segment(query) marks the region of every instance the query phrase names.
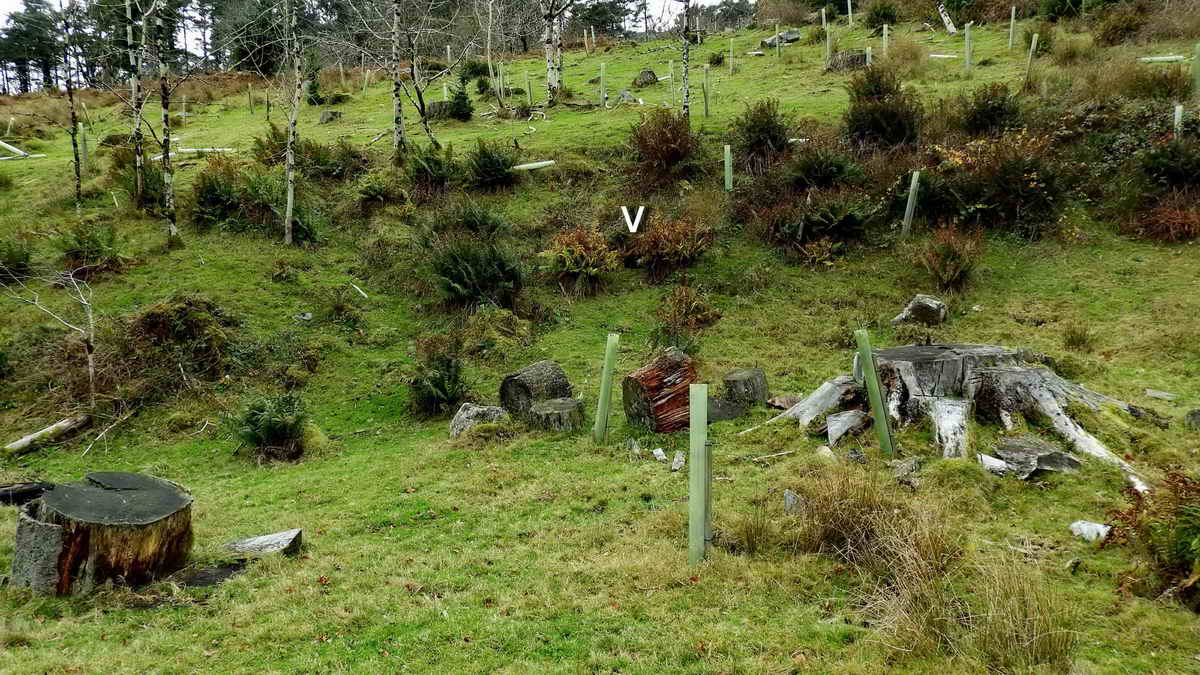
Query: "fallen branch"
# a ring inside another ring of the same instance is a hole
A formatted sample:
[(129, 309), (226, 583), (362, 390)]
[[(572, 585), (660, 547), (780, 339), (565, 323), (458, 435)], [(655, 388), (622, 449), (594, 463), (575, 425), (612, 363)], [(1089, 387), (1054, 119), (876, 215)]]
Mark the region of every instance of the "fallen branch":
[(67, 418), (41, 430), (26, 436), (5, 446), (4, 450), (11, 455), (18, 455), (27, 453), (35, 449), (43, 442), (52, 442), (87, 425), (92, 420), (87, 414)]

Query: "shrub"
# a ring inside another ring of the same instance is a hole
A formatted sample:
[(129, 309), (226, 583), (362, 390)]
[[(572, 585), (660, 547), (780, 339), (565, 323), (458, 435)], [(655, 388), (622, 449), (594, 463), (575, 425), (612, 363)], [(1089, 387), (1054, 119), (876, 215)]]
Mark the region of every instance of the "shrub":
[(235, 324), (215, 303), (205, 297), (181, 294), (164, 301), (155, 303), (130, 319), (128, 324), (131, 340), (141, 357), (169, 364), (171, 369), (181, 371), (190, 376), (213, 380), (225, 373), (230, 353), (230, 341), (227, 329)]
[(490, 305), (484, 305), (476, 308), (469, 316), (461, 332), (462, 338), (462, 353), (471, 356), (503, 359), (532, 342), (534, 336), (532, 322), (518, 317), (508, 310)]
[[(304, 176), (314, 179), (341, 180), (354, 178), (369, 169), (369, 161), (365, 153), (345, 139), (340, 139), (332, 145), (325, 145), (307, 138), (299, 138), (294, 148), (296, 170)], [(252, 152), (257, 161), (266, 166), (280, 166), (286, 161), (287, 132), (270, 122), (265, 136), (254, 138)]]
[(1055, 21), (1059, 19), (1077, 16), (1079, 11), (1079, 6), (1083, 3), (1070, 0), (1041, 0), (1038, 14), (1049, 21), (1042, 21), (1042, 25), (1046, 26), (1050, 25), (1050, 21)]
[(486, 75), (478, 77), (475, 81), (477, 94), (480, 96), (486, 96), (492, 94), (492, 89), (491, 78)]
[(362, 305), (362, 296), (356, 291), (345, 285), (340, 285), (328, 290), (324, 293), (326, 318), (330, 321), (350, 330), (357, 330), (361, 328), (365, 320), (364, 311)]
[(964, 105), (962, 122), (964, 130), (973, 135), (990, 134), (1020, 125), (1020, 109), (1016, 100), (1012, 97), (1006, 84), (1000, 83), (980, 85), (972, 93), (970, 99), (964, 99)]
[(663, 297), (655, 313), (657, 324), (650, 336), (651, 345), (657, 348), (675, 347), (694, 356), (698, 351), (696, 335), (699, 331), (716, 323), (721, 317), (720, 311), (715, 308), (703, 292), (686, 284), (681, 284)]
[(436, 229), (447, 229), (482, 235), (489, 238), (508, 229), (508, 223), (499, 215), (480, 202), (465, 199), (454, 202), (443, 214), (433, 216), (440, 220), (443, 226)]
[[(112, 184), (123, 190), (133, 198), (137, 193), (136, 169), (135, 154), (131, 146), (114, 148), (110, 157), (108, 177)], [(142, 200), (135, 206), (155, 213), (164, 205), (165, 193), (165, 182), (160, 167), (147, 157), (142, 169), (143, 181)]]
[(1194, 609), (1200, 604), (1200, 591), (1192, 583), (1200, 569), (1200, 480), (1180, 472), (1169, 472), (1160, 485), (1147, 495), (1128, 487), (1124, 493), (1130, 504), (1124, 509), (1109, 512), (1112, 528), (1104, 544), (1113, 543), (1130, 546), (1150, 565), (1150, 574), (1157, 578), (1144, 580), (1154, 595), (1165, 589), (1174, 589), (1181, 600)]
[(459, 168), (453, 157), (452, 148), (448, 146), (442, 151), (432, 145), (424, 146), (414, 144), (408, 154), (406, 168), (408, 178), (417, 193), (427, 196), (444, 192), (458, 174)]
[[(1033, 35), (1038, 35), (1038, 42), (1035, 54), (1040, 55), (1048, 54), (1053, 51), (1055, 40), (1055, 29), (1054, 25), (1048, 21), (1042, 21), (1024, 29), (1023, 34), (1023, 43), (1025, 47), (1025, 53), (1027, 54), (1029, 48), (1032, 44)], [(1069, 3), (1069, 0), (1048, 0), (1052, 2), (1060, 2)]]
[(730, 134), (732, 149), (743, 170), (753, 174), (758, 174), (766, 171), (776, 158), (787, 150), (794, 125), (792, 118), (779, 110), (779, 102), (775, 98), (755, 102), (749, 106), (733, 121)]
[(368, 215), (374, 207), (396, 201), (402, 201), (407, 197), (400, 185), (399, 176), (393, 168), (383, 171), (372, 171), (359, 176), (352, 189), (353, 199), (361, 215)]
[(1086, 324), (1080, 323), (1070, 323), (1065, 328), (1063, 334), (1063, 344), (1064, 348), (1072, 351), (1089, 352), (1093, 351), (1095, 347), (1096, 339), (1095, 335)]
[(593, 295), (601, 288), (606, 274), (618, 268), (619, 254), (610, 247), (604, 236), (595, 228), (578, 226), (556, 233), (546, 250), (540, 254), (546, 260), (545, 270), (561, 284), (569, 285), (571, 292), (584, 295)]
[(516, 152), (505, 149), (499, 142), (490, 142), (479, 138), (475, 149), (467, 154), (465, 162), (466, 172), (471, 186), (479, 189), (492, 190), (511, 186), (517, 182), (518, 174), (512, 170), (517, 158)]
[(1131, 224), (1125, 228), (1127, 232), (1150, 239), (1170, 243), (1178, 243), (1200, 239), (1200, 198), (1195, 191), (1174, 190), (1157, 201), (1155, 205), (1135, 215)]
[(470, 58), (463, 61), (460, 65), (459, 69), (460, 79), (465, 81), (479, 77), (489, 77), (487, 62), (478, 59)]
[(15, 182), (9, 173), (0, 173), (0, 192), (6, 192), (10, 190), (15, 186)]
[(289, 393), (280, 395), (258, 397), (245, 406), (234, 422), (236, 434), (243, 446), (250, 446), (258, 460), (285, 460), (292, 461), (300, 458), (304, 451), (303, 440), (308, 413), (303, 402), (297, 395)]
[(203, 229), (221, 225), (231, 218), (237, 217), (241, 212), (241, 197), (240, 193), (241, 173), (238, 164), (228, 158), (221, 155), (208, 156), (206, 167), (199, 173), (193, 187), (193, 201), (191, 218), (194, 225)]
[(524, 284), (524, 269), (514, 254), (494, 242), (481, 242), (477, 239), (459, 236), (437, 241), (432, 246), (430, 263), (434, 277), (446, 302), (456, 306), (470, 306), (488, 303), (512, 310)]
[[(267, 169), (255, 167), (241, 172), (241, 183), (239, 192), (240, 208), (236, 217), (229, 218), (221, 223), (223, 229), (236, 232), (256, 230), (276, 235), (282, 233), (282, 217), (286, 209), (286, 193), (287, 189), (285, 173), (282, 167)], [(296, 244), (318, 242), (320, 228), (325, 222), (323, 214), (312, 206), (304, 196), (310, 192), (298, 187), (293, 210), (293, 239)]]
[(1200, 186), (1200, 141), (1189, 139), (1173, 139), (1154, 148), (1143, 154), (1140, 160), (1141, 169), (1146, 177), (1159, 186), (1174, 188)]
[(101, 272), (119, 269), (125, 262), (120, 250), (121, 246), (115, 228), (110, 225), (95, 225), (81, 223), (76, 225), (58, 239), (56, 243), (61, 252), (64, 266), (69, 271), (77, 271), (79, 276), (86, 278)]
[(1122, 3), (1111, 7), (1105, 11), (1094, 31), (1096, 44), (1102, 46), (1114, 46), (1125, 42), (1135, 36), (1145, 23), (1145, 19), (1133, 3)]
[(877, 1), (872, 4), (862, 21), (867, 28), (873, 29), (880, 28), (884, 25), (895, 26), (899, 21), (899, 12), (895, 5), (884, 1)]
[(691, 132), (689, 119), (666, 109), (657, 109), (642, 116), (641, 120), (631, 128), (629, 142), (635, 157), (635, 178), (642, 187), (652, 189), (666, 185), (691, 175), (698, 167), (696, 160), (699, 147), (699, 138)]
[(710, 227), (699, 225), (688, 219), (662, 219), (647, 230), (640, 231), (628, 246), (626, 253), (642, 267), (652, 282), (659, 283), (676, 270), (685, 268), (695, 263), (709, 247), (713, 240), (713, 232)]
[(449, 118), (464, 122), (470, 121), (474, 113), (474, 109), (471, 101), (466, 89), (468, 79), (460, 77), (459, 84), (455, 87), (449, 102), (446, 113)]
[(810, 142), (794, 153), (786, 168), (792, 185), (799, 189), (826, 188), (844, 185), (853, 185), (861, 183), (865, 178), (864, 170), (849, 156), (836, 150)]
[(725, 53), (722, 51), (718, 51), (710, 54), (707, 60), (709, 66), (716, 67), (724, 65), (725, 61)]
[[(862, 236), (867, 218), (860, 195), (843, 191), (819, 191), (813, 193), (802, 203), (783, 205), (763, 215), (767, 238), (773, 244), (782, 248), (786, 254), (811, 262), (825, 262), (827, 258), (822, 250), (831, 255), (841, 248), (841, 244), (858, 239)], [(812, 247), (812, 245), (823, 240), (829, 241)]]
[(28, 243), (22, 240), (14, 238), (6, 241), (0, 241), (0, 285), (11, 282), (24, 280), (30, 276), (32, 269), (32, 250)]
[(850, 105), (844, 117), (848, 135), (854, 140), (861, 142), (888, 145), (903, 145), (917, 142), (923, 118), (923, 110), (915, 93), (902, 89), (898, 75), (894, 71), (884, 68), (870, 68), (854, 76), (849, 83)]
[(434, 335), (417, 342), (418, 364), (416, 373), (408, 379), (411, 396), (411, 404), (415, 413), (423, 417), (432, 417), (454, 411), (467, 398), (469, 387), (464, 381), (462, 362), (458, 357), (460, 346), (455, 338), (445, 335)]
[(969, 280), (980, 261), (983, 253), (982, 231), (977, 231), (973, 234), (962, 234), (954, 226), (935, 230), (921, 253), (921, 263), (942, 290), (956, 290), (962, 288)]

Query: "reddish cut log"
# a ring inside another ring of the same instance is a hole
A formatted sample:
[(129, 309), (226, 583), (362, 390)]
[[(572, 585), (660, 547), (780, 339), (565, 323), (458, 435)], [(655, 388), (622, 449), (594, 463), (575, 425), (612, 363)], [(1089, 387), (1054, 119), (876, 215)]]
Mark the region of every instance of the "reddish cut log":
[(88, 593), (108, 581), (136, 586), (177, 571), (185, 562), (192, 545), (191, 513), (192, 497), (180, 486), (162, 479), (134, 473), (106, 472), (88, 474), (82, 482), (57, 485), (21, 508), (14, 550), (12, 584), (48, 594), (67, 595)]
[(683, 352), (674, 348), (669, 348), (651, 362), (625, 377), (622, 382), (623, 404), (628, 422), (634, 425), (645, 426), (657, 433), (669, 433), (687, 428), (689, 421), (689, 385), (695, 382), (697, 378), (694, 362)]

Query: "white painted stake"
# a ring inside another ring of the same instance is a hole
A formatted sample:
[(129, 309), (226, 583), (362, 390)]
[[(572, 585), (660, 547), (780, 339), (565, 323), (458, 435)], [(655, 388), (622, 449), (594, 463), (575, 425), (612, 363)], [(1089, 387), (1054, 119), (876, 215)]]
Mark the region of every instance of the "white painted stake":
[(544, 160), (546, 161), (541, 161), (518, 165), (512, 167), (512, 171), (526, 171), (549, 167), (555, 165), (555, 160)]
[(882, 52), (885, 57), (888, 53), (889, 43), (889, 25), (885, 24), (883, 27), (882, 42)]
[(530, 84), (529, 75), (528, 70), (524, 74), (525, 89), (527, 96), (527, 105), (532, 107), (532, 92)]
[(776, 55), (778, 59), (781, 55), (781, 47), (782, 41), (781, 36), (779, 30), (779, 25), (777, 22), (775, 25)]
[(867, 66), (871, 66), (873, 62), (872, 55), (872, 48), (868, 46), (865, 51), (866, 61)]
[(674, 61), (669, 59), (669, 70), (670, 74), (669, 76), (672, 81), (671, 88), (672, 103), (671, 104), (673, 109), (676, 105), (676, 90), (673, 77), (674, 71)]
[(1011, 51), (1014, 45), (1015, 27), (1016, 8), (1012, 5), (1010, 15), (1010, 26), (1008, 40), (1008, 49)]
[(734, 66), (734, 39), (730, 37), (729, 44), (729, 74), (733, 76)]
[(1182, 133), (1183, 109), (1183, 105), (1177, 103), (1174, 107), (1173, 129), (1175, 138), (1179, 138)]
[(733, 189), (732, 157), (731, 147), (731, 145), (724, 145), (724, 168), (725, 190), (730, 193)]
[(825, 59), (827, 65), (831, 58), (831, 38), (828, 25), (825, 8), (821, 8), (821, 15), (822, 27), (825, 34)]
[(965, 26), (964, 65), (966, 70), (970, 71), (972, 67), (972, 46), (971, 25), (969, 24)]
[(600, 63), (600, 100), (602, 106), (607, 107), (606, 75), (606, 63)]
[(1022, 87), (1023, 90), (1028, 83), (1035, 54), (1039, 38), (1039, 34), (1036, 33), (1032, 36), (1030, 50), (1028, 55), (1027, 66), (1025, 77), (1025, 83)]
[(902, 229), (902, 237), (908, 237), (911, 233), (911, 227), (916, 205), (919, 182), (920, 171), (913, 171)]
[(852, 29), (854, 25), (853, 21), (853, 17), (852, 0), (846, 0), (848, 22), (848, 26)]

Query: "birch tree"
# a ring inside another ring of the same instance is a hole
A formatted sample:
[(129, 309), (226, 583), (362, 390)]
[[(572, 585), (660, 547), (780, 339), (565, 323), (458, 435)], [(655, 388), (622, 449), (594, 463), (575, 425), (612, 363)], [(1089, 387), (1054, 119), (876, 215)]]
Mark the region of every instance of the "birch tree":
[(298, 139), (297, 124), (303, 86), (300, 43), (297, 31), (297, 17), (298, 11), (295, 5), (295, 0), (285, 0), (285, 19), (287, 23), (287, 38), (290, 51), (294, 82), (290, 104), (285, 164), (286, 178), (286, 204), (284, 218), (284, 243), (290, 246), (293, 242), (293, 222), (295, 202), (295, 152)]
[(543, 50), (547, 71), (546, 83), (547, 95), (547, 106), (553, 105), (561, 91), (562, 59), (562, 22), (565, 12), (574, 4), (575, 0), (539, 0), (539, 8), (543, 24)]
[(182, 246), (182, 238), (177, 224), (174, 189), (174, 175), (171, 157), (171, 133), (170, 112), (172, 97), (172, 91), (168, 83), (168, 67), (165, 55), (167, 45), (167, 38), (161, 18), (156, 18), (157, 34), (156, 46), (159, 74), (159, 88), (161, 107), (162, 136), (160, 140), (162, 153), (161, 157), (164, 186), (164, 216), (167, 222), (167, 244), (169, 248)]

